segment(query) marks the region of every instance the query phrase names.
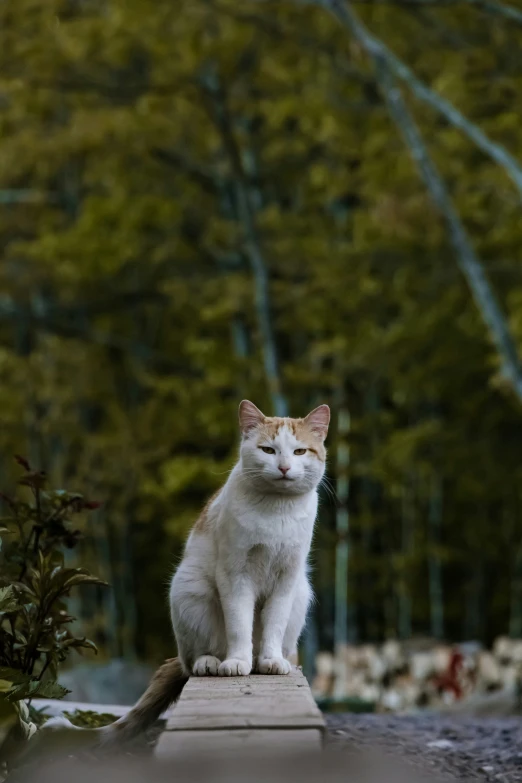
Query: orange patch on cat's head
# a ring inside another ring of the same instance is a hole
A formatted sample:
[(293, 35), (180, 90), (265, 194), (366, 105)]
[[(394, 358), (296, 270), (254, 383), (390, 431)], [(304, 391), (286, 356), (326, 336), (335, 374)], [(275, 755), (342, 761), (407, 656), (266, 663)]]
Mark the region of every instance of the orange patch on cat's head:
[(245, 437), (255, 433), (260, 441), (264, 439), (273, 440), (277, 435), (282, 427), (286, 427), (322, 461), (326, 460), (326, 451), (324, 443), (327, 434), (330, 417), (330, 411), (328, 405), (322, 405), (315, 409), (304, 418), (276, 417), (266, 417), (251, 401), (245, 400), (240, 404), (239, 413), (240, 428)]

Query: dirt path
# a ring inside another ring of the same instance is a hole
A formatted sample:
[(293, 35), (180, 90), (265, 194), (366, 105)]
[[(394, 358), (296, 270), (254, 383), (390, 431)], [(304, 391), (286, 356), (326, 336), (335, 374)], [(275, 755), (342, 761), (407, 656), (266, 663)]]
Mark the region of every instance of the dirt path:
[(377, 750), (408, 763), (421, 773), (428, 773), (444, 780), (471, 781), (497, 781), (501, 783), (517, 783), (522, 780), (522, 718), (488, 718), (480, 719), (436, 717), (429, 715), (419, 715), (407, 717), (376, 715), (330, 714), (325, 716), (328, 727), (328, 742), (349, 752), (362, 755)]

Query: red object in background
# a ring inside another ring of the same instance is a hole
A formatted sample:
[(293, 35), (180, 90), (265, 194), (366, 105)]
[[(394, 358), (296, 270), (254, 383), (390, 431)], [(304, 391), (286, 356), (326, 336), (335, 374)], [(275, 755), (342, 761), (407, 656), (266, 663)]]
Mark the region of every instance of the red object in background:
[(463, 692), (460, 676), (463, 666), (464, 658), (462, 654), (458, 649), (453, 650), (447, 670), (441, 675), (435, 677), (435, 684), (440, 692), (449, 692), (453, 694), (457, 700), (462, 698)]
[(101, 507), (102, 503), (101, 502), (93, 501), (85, 501), (83, 504), (84, 509), (89, 510), (95, 510)]

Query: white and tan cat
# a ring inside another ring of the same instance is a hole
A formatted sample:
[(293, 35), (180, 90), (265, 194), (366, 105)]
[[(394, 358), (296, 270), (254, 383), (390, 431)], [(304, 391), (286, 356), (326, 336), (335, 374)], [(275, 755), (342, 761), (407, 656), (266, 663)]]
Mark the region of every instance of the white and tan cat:
[(243, 676), (254, 670), (262, 674), (286, 675), (292, 670), (288, 658), (295, 653), (312, 595), (307, 573), (307, 562), (318, 505), (318, 486), (324, 474), (326, 454), (324, 444), (331, 414), (327, 405), (321, 405), (302, 419), (265, 417), (252, 402), (242, 401), (239, 410), (239, 420), (242, 437), (238, 461), (225, 484), (207, 504), (189, 536), (183, 558), (172, 580), (170, 595), (171, 617), (180, 657), (168, 661), (158, 670), (145, 694), (124, 718), (101, 730), (106, 740), (127, 740), (142, 732), (178, 697), (189, 675)]

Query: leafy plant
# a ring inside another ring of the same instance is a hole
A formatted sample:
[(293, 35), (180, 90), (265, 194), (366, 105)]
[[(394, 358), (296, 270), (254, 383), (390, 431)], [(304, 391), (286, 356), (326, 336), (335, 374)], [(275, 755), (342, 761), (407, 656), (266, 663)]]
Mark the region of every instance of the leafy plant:
[(16, 460), (25, 472), (18, 483), (27, 488), (30, 495), (30, 502), (0, 493), (0, 497), (9, 512), (0, 522), (0, 729), (18, 716), (17, 732), (28, 738), (37, 730), (30, 718), (25, 700), (35, 697), (62, 698), (68, 691), (56, 682), (59, 664), (66, 660), (71, 650), (97, 649), (93, 642), (72, 632), (69, 626), (76, 619), (67, 612), (66, 599), (73, 587), (88, 584), (107, 584), (83, 568), (67, 567), (64, 562), (64, 550), (75, 548), (82, 533), (72, 525), (72, 517), (98, 508), (100, 504), (86, 500), (81, 494), (47, 489), (47, 477), (44, 471), (34, 471), (26, 459), (16, 456)]
[(106, 726), (117, 720), (117, 716), (110, 713), (100, 713), (89, 710), (78, 710), (78, 709), (73, 712), (64, 712), (64, 716), (70, 720), (75, 726), (88, 729)]

